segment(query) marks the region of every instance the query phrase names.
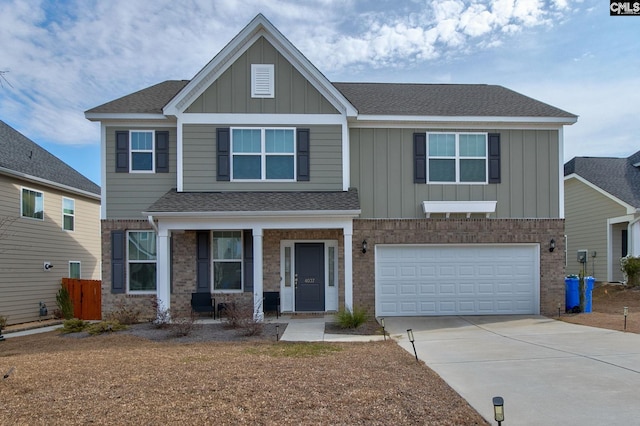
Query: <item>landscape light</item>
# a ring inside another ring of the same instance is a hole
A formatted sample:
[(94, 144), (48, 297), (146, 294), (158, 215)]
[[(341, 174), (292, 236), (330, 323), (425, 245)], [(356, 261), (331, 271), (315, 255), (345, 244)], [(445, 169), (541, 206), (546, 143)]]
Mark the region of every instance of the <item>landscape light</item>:
[(412, 344), (416, 360), (417, 361), (418, 361), (417, 350), (416, 352), (415, 344), (415, 340), (414, 336), (413, 331), (412, 329), (407, 329), (407, 332), (409, 340)]
[(498, 426), (500, 426), (502, 422), (503, 420), (504, 422), (504, 402), (502, 397), (497, 396), (493, 398), (494, 412), (494, 419), (498, 422)]

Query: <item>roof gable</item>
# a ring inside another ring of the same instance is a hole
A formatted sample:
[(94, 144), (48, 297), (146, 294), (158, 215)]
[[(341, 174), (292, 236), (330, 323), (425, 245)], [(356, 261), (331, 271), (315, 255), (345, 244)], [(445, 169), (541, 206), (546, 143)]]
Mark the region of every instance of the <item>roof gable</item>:
[(597, 157), (575, 157), (564, 165), (564, 173), (565, 177), (576, 175), (614, 197), (636, 208), (640, 208), (640, 169), (635, 166), (640, 158), (640, 151), (627, 158)]
[(94, 197), (100, 196), (100, 187), (37, 144), (4, 122), (0, 119), (0, 172), (10, 174), (21, 178), (38, 181), (45, 184), (52, 184), (56, 186), (85, 193)]
[(349, 102), (304, 55), (269, 22), (262, 14), (258, 14), (255, 18), (218, 53), (164, 108), (164, 115), (176, 115), (180, 114), (232, 65), (243, 54), (262, 36), (299, 72), (341, 113), (348, 116), (356, 116), (356, 110)]

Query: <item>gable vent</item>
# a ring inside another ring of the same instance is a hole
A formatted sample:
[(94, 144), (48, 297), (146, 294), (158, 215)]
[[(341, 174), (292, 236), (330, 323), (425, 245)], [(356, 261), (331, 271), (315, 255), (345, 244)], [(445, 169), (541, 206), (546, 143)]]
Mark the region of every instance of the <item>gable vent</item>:
[(251, 74), (252, 96), (254, 98), (274, 98), (274, 64), (251, 64)]

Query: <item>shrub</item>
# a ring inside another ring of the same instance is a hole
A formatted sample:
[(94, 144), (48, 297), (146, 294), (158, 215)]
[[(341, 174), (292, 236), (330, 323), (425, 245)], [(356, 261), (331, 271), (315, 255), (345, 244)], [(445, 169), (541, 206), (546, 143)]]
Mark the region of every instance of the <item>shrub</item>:
[(74, 309), (73, 302), (71, 298), (68, 290), (61, 284), (60, 288), (56, 295), (56, 302), (61, 314), (64, 319), (68, 320), (74, 318)]
[(106, 317), (109, 322), (117, 322), (120, 324), (129, 325), (138, 323), (141, 314), (140, 310), (128, 305), (123, 302), (119, 302), (116, 310), (112, 312)]
[(77, 318), (73, 318), (71, 319), (66, 319), (63, 323), (62, 333), (67, 334), (72, 333), (76, 333), (85, 331), (89, 324), (89, 323)]
[(633, 257), (628, 255), (620, 259), (621, 269), (625, 276), (625, 281), (628, 286), (634, 287), (640, 285), (640, 257)]
[(89, 334), (94, 335), (119, 331), (127, 329), (127, 326), (116, 321), (101, 321), (101, 322), (89, 324), (86, 328), (86, 330)]
[(243, 300), (241, 301), (235, 301), (231, 303), (227, 303), (225, 311), (226, 316), (225, 319), (227, 327), (238, 330), (239, 334), (246, 336), (250, 336), (261, 335), (263, 331), (263, 323), (257, 321), (254, 317), (254, 311), (252, 303)]
[(6, 327), (7, 325), (8, 320), (6, 316), (0, 315), (0, 331)]
[(193, 312), (190, 310), (177, 315), (174, 319), (173, 317), (170, 324), (170, 328), (174, 336), (179, 337), (184, 337), (190, 335), (193, 330), (195, 326), (195, 322), (196, 318)]
[(349, 328), (353, 329), (358, 327), (366, 322), (368, 318), (368, 315), (365, 309), (354, 308), (352, 311), (348, 309), (344, 309), (340, 311), (336, 314), (336, 321), (338, 325), (342, 328)]

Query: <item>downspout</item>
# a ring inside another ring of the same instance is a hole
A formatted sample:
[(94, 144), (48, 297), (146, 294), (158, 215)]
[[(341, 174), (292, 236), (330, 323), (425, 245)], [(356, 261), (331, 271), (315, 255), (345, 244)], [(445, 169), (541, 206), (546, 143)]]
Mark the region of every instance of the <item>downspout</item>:
[(157, 225), (155, 223), (154, 219), (152, 215), (148, 215), (148, 221), (151, 226), (156, 233), (156, 236), (159, 232)]

